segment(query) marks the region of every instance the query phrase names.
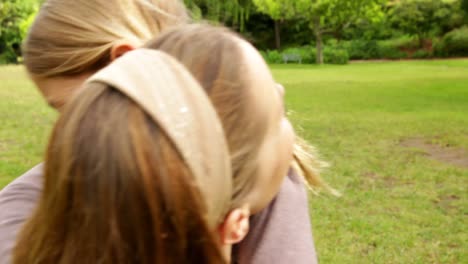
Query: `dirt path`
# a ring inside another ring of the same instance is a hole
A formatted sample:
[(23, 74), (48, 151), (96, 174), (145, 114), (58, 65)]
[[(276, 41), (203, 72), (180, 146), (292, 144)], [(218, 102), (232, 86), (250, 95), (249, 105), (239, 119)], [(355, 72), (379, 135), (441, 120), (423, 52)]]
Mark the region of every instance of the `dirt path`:
[(409, 138), (411, 139), (406, 139), (401, 142), (400, 145), (407, 148), (416, 148), (422, 150), (429, 158), (458, 167), (463, 168), (468, 168), (468, 151), (464, 149), (460, 148), (450, 147), (451, 146), (446, 147), (434, 144), (429, 143), (423, 138)]

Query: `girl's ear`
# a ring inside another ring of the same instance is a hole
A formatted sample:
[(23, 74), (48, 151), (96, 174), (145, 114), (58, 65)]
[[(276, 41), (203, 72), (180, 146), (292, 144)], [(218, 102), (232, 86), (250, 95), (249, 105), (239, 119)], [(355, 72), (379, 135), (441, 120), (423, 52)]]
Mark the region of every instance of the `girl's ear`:
[(229, 212), (229, 213), (225, 219), (224, 223), (219, 226), (219, 232), (222, 245), (233, 245), (240, 242), (245, 238), (248, 233), (249, 229), (249, 222), (250, 210), (249, 206), (245, 205), (245, 206), (233, 210)]
[(133, 50), (137, 48), (138, 47), (134, 44), (128, 41), (119, 41), (114, 44), (111, 49), (110, 54), (111, 61), (113, 61), (126, 53)]

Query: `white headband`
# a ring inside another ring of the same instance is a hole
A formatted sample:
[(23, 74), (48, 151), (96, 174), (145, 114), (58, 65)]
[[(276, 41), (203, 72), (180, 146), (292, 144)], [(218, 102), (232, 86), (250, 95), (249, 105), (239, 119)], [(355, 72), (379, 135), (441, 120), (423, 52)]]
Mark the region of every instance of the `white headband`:
[(86, 83), (97, 82), (106, 84), (118, 90), (133, 100), (145, 110), (168, 136), (175, 146), (192, 172), (200, 190), (204, 196), (208, 210), (208, 220), (210, 225), (218, 224), (228, 208), (230, 203), (232, 190), (232, 179), (229, 154), (222, 126), (214, 108), (204, 91), (188, 71), (173, 58), (159, 51), (146, 49), (137, 49), (126, 54), (91, 77)]

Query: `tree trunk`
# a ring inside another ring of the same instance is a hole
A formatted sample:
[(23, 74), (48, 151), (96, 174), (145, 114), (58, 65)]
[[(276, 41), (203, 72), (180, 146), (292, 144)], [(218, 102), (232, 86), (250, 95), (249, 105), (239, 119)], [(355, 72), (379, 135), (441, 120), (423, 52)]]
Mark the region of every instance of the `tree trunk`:
[(281, 37), (280, 33), (281, 35), (280, 28), (280, 22), (279, 20), (275, 20), (275, 41), (276, 49), (278, 49), (278, 51), (281, 47)]
[(324, 63), (323, 54), (323, 48), (322, 35), (320, 31), (316, 33), (316, 53), (317, 51), (316, 58), (317, 64), (321, 64), (320, 65)]
[(321, 29), (320, 24), (320, 18), (316, 18), (315, 20), (314, 18), (314, 30), (316, 38), (316, 63), (320, 65), (324, 63), (323, 54), (323, 42)]
[(424, 48), (424, 36), (423, 34), (419, 34), (418, 37), (419, 42), (419, 46), (421, 49)]

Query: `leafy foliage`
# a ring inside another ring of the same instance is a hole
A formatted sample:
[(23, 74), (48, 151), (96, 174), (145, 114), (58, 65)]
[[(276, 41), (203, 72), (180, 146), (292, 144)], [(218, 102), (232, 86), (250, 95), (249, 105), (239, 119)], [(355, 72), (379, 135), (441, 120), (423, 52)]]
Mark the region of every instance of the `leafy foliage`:
[(424, 59), (429, 58), (433, 55), (431, 53), (425, 50), (419, 50), (417, 51), (412, 54), (412, 58), (417, 59)]
[(468, 26), (462, 28), (454, 30), (445, 35), (439, 43), (435, 47), (435, 53), (439, 56), (447, 57), (451, 57), (468, 56)]
[(296, 48), (290, 48), (283, 51), (283, 54), (296, 54), (300, 55), (302, 59), (302, 63), (307, 64), (314, 64), (316, 61), (316, 56), (315, 58), (316, 51), (314, 47), (310, 46), (302, 46), (304, 47)]
[(280, 52), (276, 50), (269, 50), (265, 52), (262, 52), (262, 54), (264, 58), (268, 63), (273, 64), (277, 64), (282, 63), (282, 56)]
[[(350, 59), (358, 59), (362, 60), (387, 58), (426, 57), (427, 53), (436, 56), (463, 56), (465, 42), (456, 30), (468, 25), (468, 0), (224, 0), (184, 0), (195, 19), (204, 19), (228, 26), (240, 32), (259, 49), (265, 50), (278, 49), (280, 55), (282, 49), (297, 48), (305, 63), (309, 63), (310, 59), (315, 59), (318, 63), (330, 61), (330, 49), (346, 50)], [(15, 63), (20, 56), (20, 46), (42, 0), (0, 0), (0, 63)], [(280, 62), (275, 53), (270, 53), (270, 60)]]
[(296, 8), (297, 0), (253, 0), (253, 2), (256, 6), (260, 12), (267, 14), (274, 20), (279, 20), (290, 19), (300, 15), (300, 11)]
[(402, 0), (390, 11), (389, 15), (392, 26), (406, 33), (418, 36), (421, 47), (424, 39), (431, 35), (435, 36), (440, 35), (462, 24), (463, 15), (458, 6), (452, 1), (448, 2), (443, 0), (420, 0), (416, 1), (412, 0)]
[(323, 35), (333, 33), (340, 36), (343, 30), (363, 18), (376, 15), (380, 10), (379, 6), (380, 0), (355, 0), (351, 1), (347, 0), (253, 0), (259, 11), (264, 13), (276, 20), (290, 19), (299, 17), (309, 22), (309, 26), (315, 32), (315, 40), (317, 44), (317, 63), (323, 63)]
[[(315, 56), (316, 52), (315, 47), (309, 46), (304, 46), (297, 48), (290, 48), (286, 49), (281, 52), (275, 50), (271, 50), (263, 51), (261, 53), (265, 60), (270, 64), (279, 64), (284, 63), (283, 58), (284, 55), (299, 55), (301, 58), (301, 63), (306, 64), (316, 64), (316, 58)], [(330, 64), (347, 64), (349, 61), (349, 56), (347, 50), (343, 48), (329, 47), (324, 48), (324, 59), (325, 63)]]
[(33, 19), (33, 15), (37, 10), (38, 2), (33, 0), (3, 0), (0, 4), (0, 63), (7, 63), (16, 62), (17, 58), (20, 54), (20, 48), (22, 41), (26, 34), (28, 28)]
[(233, 27), (237, 28), (241, 31), (245, 31), (245, 22), (249, 17), (253, 9), (253, 4), (251, 0), (225, 0), (221, 1), (217, 0), (186, 0), (184, 1), (188, 8), (192, 10), (192, 14), (193, 14), (195, 18), (203, 18), (219, 22), (223, 24), (228, 24)]
[(378, 42), (375, 40), (356, 40), (352, 41), (348, 41), (343, 43), (343, 48), (344, 48), (348, 51), (349, 57), (350, 59), (357, 60), (361, 60), (376, 59), (380, 57)]
[(465, 16), (468, 16), (468, 0), (461, 0), (461, 2), (460, 6), (462, 10), (463, 11)]
[(327, 46), (324, 50), (324, 62), (330, 64), (347, 64), (349, 61), (349, 56), (348, 52), (344, 49), (339, 49), (327, 48)]

